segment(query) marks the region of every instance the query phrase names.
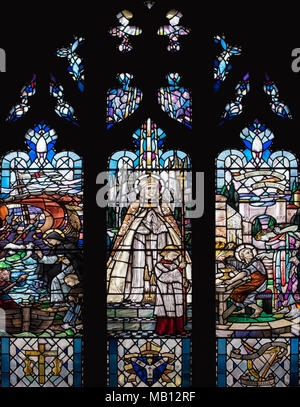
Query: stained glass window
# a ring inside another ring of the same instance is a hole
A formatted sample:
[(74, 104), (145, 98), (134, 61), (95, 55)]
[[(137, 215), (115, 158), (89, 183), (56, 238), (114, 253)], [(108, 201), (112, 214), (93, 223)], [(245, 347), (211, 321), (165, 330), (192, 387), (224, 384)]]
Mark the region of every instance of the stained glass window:
[(282, 338), (278, 339), (256, 338), (251, 338), (247, 339), (239, 338), (231, 339), (219, 338), (217, 341), (217, 351), (218, 381), (217, 383), (219, 387), (250, 387), (254, 388), (269, 387), (283, 387), (298, 386), (299, 364), (299, 338)]
[(107, 96), (107, 117), (106, 115), (107, 128), (110, 128), (114, 124), (121, 121), (125, 120), (129, 116), (134, 113), (135, 110), (138, 109), (143, 97), (141, 90), (134, 86), (131, 86), (131, 80), (133, 79), (133, 75), (129, 73), (122, 73), (117, 75), (117, 78), (121, 84), (121, 88), (113, 88), (109, 89)]
[(265, 80), (263, 88), (265, 93), (271, 98), (270, 106), (272, 111), (278, 116), (285, 119), (287, 118), (291, 119), (292, 117), (289, 107), (282, 101), (279, 100), (279, 92), (278, 88), (275, 83), (271, 80), (270, 79), (268, 75), (266, 73), (265, 78)]
[[(117, 46), (120, 53), (117, 78), (122, 85), (108, 89), (106, 103), (106, 124), (110, 134), (118, 134), (117, 124), (124, 121), (122, 129), (128, 128), (135, 122), (133, 129), (123, 132), (121, 145), (118, 151), (113, 150), (108, 157), (108, 206), (106, 210), (107, 242), (107, 268), (106, 272), (107, 288), (107, 386), (112, 387), (127, 388), (186, 387), (191, 385), (192, 323), (192, 233), (191, 222), (186, 210), (192, 194), (191, 163), (190, 155), (175, 146), (165, 148), (168, 132), (164, 125), (173, 118), (175, 126), (192, 128), (192, 102), (191, 93), (178, 71), (164, 72), (162, 76), (167, 79), (153, 90), (154, 102), (160, 106), (166, 121), (149, 118), (152, 110), (144, 112), (146, 107), (151, 109), (150, 102), (153, 98), (148, 92), (153, 74), (138, 76), (139, 66), (135, 63), (132, 71), (121, 70), (124, 60), (131, 61), (135, 44), (140, 43), (149, 35), (140, 21), (141, 12), (123, 10), (116, 15), (119, 25), (109, 29), (109, 35), (120, 38)], [(191, 29), (181, 25), (182, 12), (173, 8), (163, 12), (168, 21), (167, 25), (158, 26), (151, 22), (152, 33), (166, 38), (156, 42), (165, 54), (177, 53), (183, 46), (183, 35), (188, 39)], [(153, 17), (157, 9), (156, 2), (144, 1), (142, 14)], [(135, 76), (146, 80), (145, 88), (140, 80), (135, 82)], [(142, 114), (147, 114), (142, 121), (134, 122), (135, 118), (140, 118)]]
[(214, 88), (215, 92), (219, 90), (221, 84), (226, 78), (228, 74), (232, 67), (230, 63), (231, 57), (237, 55), (241, 54), (242, 50), (240, 46), (233, 46), (228, 43), (224, 35), (221, 36), (217, 34), (214, 38), (215, 43), (220, 45), (222, 49), (221, 53), (217, 56), (214, 62), (214, 77), (215, 83)]
[(166, 49), (170, 52), (177, 52), (181, 49), (181, 45), (180, 41), (182, 36), (188, 35), (191, 31), (191, 29), (180, 25), (180, 20), (183, 16), (182, 12), (175, 9), (172, 9), (167, 12), (166, 17), (169, 21), (169, 25), (164, 25), (159, 28), (157, 32), (158, 35), (168, 37), (169, 42)]
[(232, 101), (225, 106), (225, 109), (222, 115), (222, 119), (220, 123), (222, 125), (225, 121), (230, 120), (235, 117), (241, 114), (243, 110), (243, 106), (242, 99), (249, 93), (250, 89), (249, 73), (247, 73), (243, 78), (237, 85), (235, 89), (235, 100)]
[(138, 36), (142, 34), (142, 30), (140, 27), (134, 26), (129, 25), (130, 21), (133, 17), (133, 13), (131, 11), (124, 9), (116, 15), (120, 25), (110, 29), (109, 32), (110, 35), (122, 38), (121, 44), (118, 46), (119, 52), (126, 53), (132, 51), (133, 47), (130, 41), (131, 37)]
[(82, 351), (80, 338), (71, 339), (69, 338), (55, 338), (48, 339), (30, 338), (1, 338), (2, 358), (2, 366), (6, 366), (2, 373), (2, 387), (76, 387), (80, 386), (82, 381), (81, 364), (82, 364), (81, 357)]
[(179, 122), (184, 123), (187, 127), (191, 128), (192, 118), (192, 105), (191, 94), (189, 90), (179, 85), (180, 77), (179, 73), (171, 73), (167, 75), (169, 86), (160, 88), (158, 94), (158, 101), (161, 106), (162, 110), (166, 112), (171, 118), (176, 120)]
[(60, 48), (56, 51), (56, 55), (61, 58), (66, 58), (68, 62), (68, 66), (67, 69), (73, 80), (77, 83), (78, 88), (82, 93), (84, 90), (84, 67), (83, 63), (82, 58), (78, 55), (77, 50), (80, 44), (84, 41), (84, 37), (74, 37), (73, 41), (72, 41), (68, 47), (64, 47)]
[(300, 298), (298, 284), (298, 255), (300, 238), (298, 216), (299, 212), (298, 203), (298, 162), (293, 153), (284, 150), (272, 151), (271, 147), (275, 134), (257, 119), (241, 131), (240, 136), (245, 148), (239, 150), (231, 149), (221, 152), (217, 158), (215, 215), (216, 219), (216, 257), (217, 335), (218, 373), (217, 384), (222, 387), (254, 387), (261, 386), (274, 387), (295, 386), (298, 382), (299, 349), (298, 340), (299, 332)]
[(107, 274), (107, 309), (108, 313), (107, 330), (109, 337), (109, 357), (108, 385), (113, 386), (160, 386), (189, 386), (190, 380), (191, 286), (192, 282), (191, 269), (191, 221), (184, 216), (184, 201), (191, 192), (189, 174), (191, 167), (190, 159), (186, 153), (178, 150), (162, 150), (166, 135), (150, 118), (132, 135), (137, 150), (131, 151), (123, 150), (112, 154), (109, 161), (110, 185), (109, 195), (111, 204), (107, 211), (107, 233), (108, 251)]
[(25, 114), (27, 113), (30, 108), (29, 101), (28, 97), (29, 98), (34, 95), (35, 95), (36, 91), (36, 76), (34, 73), (32, 80), (21, 89), (20, 96), (20, 103), (19, 103), (12, 107), (6, 120), (12, 122), (14, 122), (20, 118)]
[(50, 89), (50, 95), (54, 97), (57, 101), (57, 103), (54, 109), (58, 116), (65, 119), (73, 124), (78, 125), (77, 120), (74, 109), (69, 103), (64, 100), (65, 96), (64, 95), (64, 90), (63, 86), (56, 81), (55, 77), (51, 74)]
[(109, 364), (110, 368), (109, 375), (109, 385), (113, 387), (187, 387), (190, 383), (190, 339), (186, 338), (182, 339), (156, 339), (151, 340), (143, 339), (136, 340), (130, 339), (111, 339), (109, 343)]
[(40, 122), (27, 131), (25, 138), (28, 151), (12, 151), (1, 157), (1, 216), (0, 243), (1, 250), (0, 273), (0, 284), (1, 288), (0, 307), (1, 387), (63, 387), (82, 386), (82, 310), (83, 294), (82, 290), (83, 238), (82, 175), (82, 159), (72, 151), (55, 152), (55, 146), (58, 136), (55, 130), (44, 122)]

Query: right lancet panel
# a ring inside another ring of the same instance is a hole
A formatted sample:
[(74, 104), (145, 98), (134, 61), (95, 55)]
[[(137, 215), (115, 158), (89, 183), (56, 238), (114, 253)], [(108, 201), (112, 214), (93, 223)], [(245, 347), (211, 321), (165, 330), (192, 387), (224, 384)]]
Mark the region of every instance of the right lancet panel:
[[(270, 148), (274, 135), (272, 131), (256, 120), (252, 124), (241, 131), (240, 136), (244, 144), (243, 149), (228, 149), (218, 155), (216, 163), (216, 200), (215, 204), (216, 232), (216, 270), (218, 373), (218, 386), (232, 386), (234, 381), (239, 386), (276, 386), (283, 381), (286, 386), (295, 385), (295, 375), (285, 374), (278, 378), (273, 371), (284, 361), (286, 367), (293, 359), (290, 348), (296, 346), (289, 341), (299, 336), (300, 306), (300, 288), (298, 284), (299, 275), (300, 243), (299, 223), (300, 219), (300, 194), (298, 178), (298, 160), (291, 152), (281, 150), (272, 152)], [(228, 376), (228, 366), (233, 363), (238, 364), (244, 363), (243, 372), (239, 377)], [(269, 366), (264, 374), (261, 369), (266, 363)], [(287, 339), (277, 342), (283, 337)], [(230, 351), (226, 348), (230, 345)]]

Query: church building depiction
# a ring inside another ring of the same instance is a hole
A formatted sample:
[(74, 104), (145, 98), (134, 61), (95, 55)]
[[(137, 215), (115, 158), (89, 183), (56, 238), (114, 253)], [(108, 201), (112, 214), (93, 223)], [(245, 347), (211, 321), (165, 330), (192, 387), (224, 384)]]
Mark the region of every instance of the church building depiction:
[[(244, 124), (236, 138), (236, 147), (230, 145), (216, 157), (215, 187), (215, 284), (216, 306), (217, 370), (217, 387), (293, 387), (299, 385), (299, 327), (300, 317), (299, 250), (300, 244), (299, 221), (299, 183), (298, 160), (295, 154), (283, 148), (273, 149), (273, 143), (276, 137), (276, 131), (272, 129), (272, 123), (267, 123), (255, 118), (252, 122)], [(215, 61), (215, 91), (218, 92), (229, 71), (229, 58), (242, 53), (242, 47), (229, 45), (224, 36), (217, 35), (214, 41), (224, 49)], [(241, 98), (251, 93), (251, 77), (248, 73), (237, 87), (237, 100), (226, 105), (221, 125), (243, 113), (246, 102)], [(278, 88), (267, 74), (262, 89), (271, 98), (270, 111), (285, 121), (293, 118), (288, 106), (280, 99)], [(277, 140), (276, 146), (282, 145), (282, 141)]]

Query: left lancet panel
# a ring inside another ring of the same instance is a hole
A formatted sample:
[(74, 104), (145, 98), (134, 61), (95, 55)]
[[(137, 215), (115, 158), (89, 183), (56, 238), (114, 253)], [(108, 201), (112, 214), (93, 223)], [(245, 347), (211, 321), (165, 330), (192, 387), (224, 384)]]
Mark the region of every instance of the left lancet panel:
[(1, 387), (80, 387), (82, 383), (82, 317), (83, 295), (81, 286), (83, 270), (83, 252), (82, 159), (75, 153), (71, 151), (56, 152), (54, 148), (58, 136), (53, 128), (42, 122), (27, 131), (25, 138), (28, 151), (12, 151), (1, 156), (0, 250), (0, 346), (1, 358), (0, 383)]
[(191, 376), (190, 371), (192, 311), (191, 307), (192, 297), (191, 222), (185, 215), (184, 207), (191, 191), (191, 164), (189, 156), (182, 151), (174, 150), (164, 151), (162, 147), (166, 134), (149, 118), (132, 136), (136, 145), (135, 151), (119, 151), (111, 155), (109, 162), (110, 187), (107, 214), (107, 285), (108, 385), (122, 387), (186, 387), (190, 385)]

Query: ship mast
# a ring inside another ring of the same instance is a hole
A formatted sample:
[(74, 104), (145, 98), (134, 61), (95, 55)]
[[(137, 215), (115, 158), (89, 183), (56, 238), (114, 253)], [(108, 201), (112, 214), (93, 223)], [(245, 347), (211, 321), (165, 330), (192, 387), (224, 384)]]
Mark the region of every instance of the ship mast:
[[(15, 190), (16, 188), (18, 192), (18, 194), (22, 195), (25, 191), (24, 192), (25, 186), (23, 180), (22, 180), (18, 171), (15, 172), (16, 178), (16, 183), (14, 186)], [(28, 208), (28, 206), (23, 204), (20, 204), (21, 209), (22, 213), (22, 216), (24, 224), (24, 228), (30, 224), (30, 216)]]

